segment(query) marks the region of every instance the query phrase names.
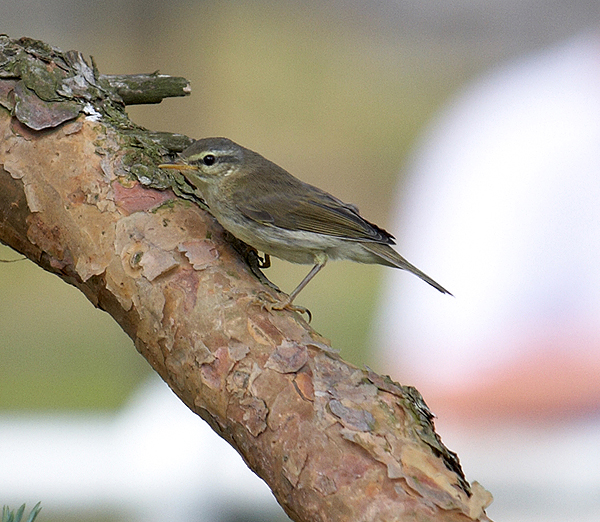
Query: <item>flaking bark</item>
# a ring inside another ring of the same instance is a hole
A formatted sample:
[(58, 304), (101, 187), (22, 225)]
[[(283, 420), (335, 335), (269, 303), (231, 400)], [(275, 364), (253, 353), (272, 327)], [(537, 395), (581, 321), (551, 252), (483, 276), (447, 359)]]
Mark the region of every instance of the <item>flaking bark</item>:
[(282, 507), (295, 521), (488, 521), (484, 510), (492, 496), (477, 483), (467, 483), (455, 454), (446, 449), (434, 430), (431, 414), (417, 390), (347, 363), (299, 315), (286, 311), (266, 311), (263, 294), (276, 292), (261, 283), (212, 217), (199, 207), (200, 198), (179, 176), (167, 177), (155, 165), (190, 142), (188, 138), (147, 132), (131, 123), (123, 110), (123, 97), (76, 52), (64, 53), (41, 42), (0, 38), (0, 240), (84, 292), (92, 304), (110, 313), (133, 340), (137, 349), (190, 409), (202, 417), (240, 453), (249, 466), (268, 483)]

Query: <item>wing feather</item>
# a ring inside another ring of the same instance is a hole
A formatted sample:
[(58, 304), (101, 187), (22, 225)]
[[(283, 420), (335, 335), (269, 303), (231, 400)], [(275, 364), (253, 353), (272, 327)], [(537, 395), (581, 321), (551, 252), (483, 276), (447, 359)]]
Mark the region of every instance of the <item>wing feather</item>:
[(386, 231), (362, 218), (354, 205), (346, 204), (325, 191), (299, 180), (277, 165), (258, 156), (263, 161), (258, 161), (251, 167), (253, 157), (248, 159), (246, 183), (252, 184), (252, 198), (248, 197), (247, 192), (243, 190), (233, 190), (232, 196), (235, 206), (248, 218), (262, 224), (288, 230), (309, 232), (332, 236), (354, 241), (362, 241), (389, 244), (395, 244), (393, 236)]

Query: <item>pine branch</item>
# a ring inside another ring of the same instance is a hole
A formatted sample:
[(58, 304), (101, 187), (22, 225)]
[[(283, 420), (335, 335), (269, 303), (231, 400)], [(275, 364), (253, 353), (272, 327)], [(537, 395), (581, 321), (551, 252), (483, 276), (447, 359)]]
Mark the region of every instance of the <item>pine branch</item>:
[[(0, 240), (81, 290), (94, 305), (108, 312), (134, 341), (136, 347), (186, 405), (205, 420), (240, 453), (251, 468), (266, 481), (289, 516), (296, 521), (488, 521), (484, 510), (492, 498), (478, 483), (469, 484), (463, 476), (457, 456), (446, 448), (434, 430), (432, 416), (418, 391), (347, 363), (297, 314), (287, 311), (266, 311), (264, 294), (276, 294), (277, 290), (263, 284), (215, 220), (201, 208), (201, 198), (177, 173), (169, 176), (155, 166), (191, 142), (184, 136), (149, 132), (130, 122), (123, 109), (126, 102), (149, 99), (141, 91), (153, 91), (154, 81), (164, 85), (165, 76), (146, 75), (141, 86), (103, 76), (77, 52), (66, 52), (30, 39), (12, 40), (2, 35), (0, 47)], [(190, 91), (185, 81), (176, 81), (178, 87), (161, 96)]]

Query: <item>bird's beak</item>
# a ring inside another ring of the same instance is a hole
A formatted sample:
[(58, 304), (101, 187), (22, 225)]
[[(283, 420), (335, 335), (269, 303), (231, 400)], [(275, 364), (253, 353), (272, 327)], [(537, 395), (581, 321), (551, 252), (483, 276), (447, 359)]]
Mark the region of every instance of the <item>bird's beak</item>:
[(197, 170), (197, 167), (188, 164), (182, 163), (170, 163), (166, 164), (162, 164), (158, 165), (159, 168), (168, 169), (174, 169), (182, 171), (183, 170)]

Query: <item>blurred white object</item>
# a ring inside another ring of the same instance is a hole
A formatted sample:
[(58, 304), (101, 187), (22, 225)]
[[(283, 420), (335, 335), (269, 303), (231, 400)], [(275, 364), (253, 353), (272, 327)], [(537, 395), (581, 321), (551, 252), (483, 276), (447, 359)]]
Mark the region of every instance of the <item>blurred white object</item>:
[(266, 484), (249, 470), (235, 450), (213, 432), (205, 422), (188, 410), (163, 382), (155, 377), (140, 389), (128, 406), (119, 415), (0, 415), (0, 504), (7, 504), (14, 509), (24, 502), (30, 507), (40, 500), (45, 513), (50, 511), (79, 513), (98, 511), (130, 521), (213, 522), (224, 520), (251, 520), (286, 519)]
[[(396, 230), (404, 230), (399, 239), (400, 249), (409, 259), (453, 292), (455, 300), (432, 291), (401, 271), (386, 271), (386, 295), (382, 303), (380, 330), (387, 358), (402, 364), (402, 372), (416, 382), (448, 387), (484, 377), (486, 371), (517, 355), (531, 336), (583, 330), (600, 342), (600, 37), (587, 38), (530, 58), (488, 76), (464, 93), (436, 124), (418, 155), (399, 205)], [(596, 357), (600, 358), (600, 343), (595, 344)]]
[(600, 37), (596, 34), (583, 36), (498, 70), (473, 85), (439, 118), (418, 152), (398, 206), (399, 247), (405, 256), (455, 294), (453, 299), (431, 290), (400, 271), (386, 271), (385, 294), (380, 310), (377, 345), (383, 347), (385, 368), (394, 367), (393, 378), (418, 387), (438, 418), (437, 426), (445, 442), (462, 457), (468, 478), (479, 480), (496, 495), (488, 513), (502, 521), (600, 520), (600, 437), (597, 416), (600, 400)]

